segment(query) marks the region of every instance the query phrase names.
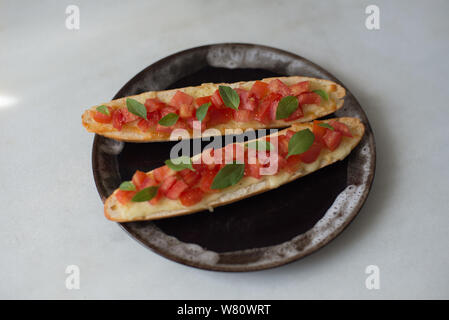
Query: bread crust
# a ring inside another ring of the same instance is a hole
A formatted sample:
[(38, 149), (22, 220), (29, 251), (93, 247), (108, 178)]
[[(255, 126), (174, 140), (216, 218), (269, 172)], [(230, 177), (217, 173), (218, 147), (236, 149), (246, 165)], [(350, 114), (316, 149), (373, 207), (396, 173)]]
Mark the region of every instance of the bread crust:
[[(345, 89), (333, 81), (308, 77), (294, 76), (288, 77), (275, 77), (262, 79), (263, 82), (268, 82), (274, 79), (278, 79), (289, 85), (302, 81), (310, 81), (312, 91), (319, 88), (326, 91), (330, 97), (328, 102), (323, 101), (321, 105), (304, 105), (304, 117), (293, 121), (275, 120), (268, 126), (256, 121), (253, 121), (245, 123), (232, 121), (212, 127), (210, 127), (219, 130), (221, 135), (225, 134), (225, 129), (249, 129), (278, 128), (290, 126), (294, 123), (310, 121), (325, 116), (334, 112), (342, 107), (346, 93)], [(129, 142), (147, 142), (168, 141), (170, 135), (153, 131), (143, 132), (135, 125), (127, 125), (123, 127), (121, 131), (116, 130), (111, 124), (103, 124), (95, 121), (92, 116), (99, 104), (85, 111), (82, 116), (82, 123), (87, 131), (102, 135), (109, 138)], [(225, 85), (234, 88), (242, 87), (249, 90), (255, 81), (241, 82), (232, 83), (204, 83), (199, 86), (160, 91), (151, 91), (136, 95), (122, 98), (106, 102), (99, 105), (105, 105), (115, 109), (126, 107), (126, 98), (131, 98), (143, 103), (150, 98), (158, 98), (163, 102), (168, 103), (176, 91), (180, 90), (194, 97), (195, 98), (212, 95), (220, 85)], [(217, 134), (209, 133), (209, 136)]]
[[(235, 202), (239, 200), (265, 192), (302, 177), (339, 160), (343, 160), (356, 146), (362, 138), (365, 130), (364, 126), (360, 120), (356, 118), (336, 118), (322, 121), (326, 122), (337, 120), (346, 124), (349, 128), (354, 138), (349, 138), (343, 137), (341, 144), (336, 150), (332, 151), (327, 149), (323, 149), (316, 161), (311, 164), (301, 164), (300, 168), (294, 174), (289, 174), (281, 173), (286, 176), (274, 185), (270, 183), (269, 176), (264, 176), (259, 180), (253, 179), (254, 183), (240, 187), (239, 184), (221, 191), (219, 197), (211, 195), (207, 195), (200, 203), (190, 207), (185, 207), (180, 204), (179, 200), (169, 200), (178, 203), (173, 210), (162, 210), (146, 215), (142, 215), (131, 219), (124, 216), (128, 207), (137, 204), (131, 202), (125, 205), (119, 204), (115, 196), (116, 191), (110, 196), (106, 200), (104, 204), (104, 214), (107, 219), (118, 222), (126, 222), (144, 220), (152, 220), (189, 214), (205, 210)], [(283, 134), (284, 131), (289, 130), (298, 131), (307, 128), (312, 129), (312, 123), (296, 123), (291, 127), (274, 134), (273, 135)]]

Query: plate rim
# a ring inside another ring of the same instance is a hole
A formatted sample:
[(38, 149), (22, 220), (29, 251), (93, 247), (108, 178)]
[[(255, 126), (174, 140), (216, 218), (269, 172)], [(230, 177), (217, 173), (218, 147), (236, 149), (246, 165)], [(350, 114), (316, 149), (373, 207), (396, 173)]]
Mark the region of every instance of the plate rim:
[[(197, 263), (162, 250), (156, 246), (144, 241), (139, 235), (130, 231), (127, 227), (127, 223), (117, 223), (128, 235), (142, 246), (163, 257), (180, 264), (191, 267), (209, 271), (228, 272), (242, 272), (259, 271), (282, 266), (301, 259), (318, 251), (340, 235), (351, 223), (360, 212), (364, 205), (371, 189), (375, 176), (377, 157), (375, 137), (367, 116), (365, 112), (358, 101), (349, 89), (338, 79), (325, 69), (306, 58), (297, 54), (281, 49), (265, 45), (249, 43), (231, 42), (225, 42), (223, 43), (215, 43), (193, 47), (176, 52), (158, 60), (143, 69), (137, 73), (120, 88), (118, 92), (114, 95), (113, 100), (119, 98), (123, 95), (122, 91), (144, 73), (179, 56), (202, 50), (208, 50), (214, 47), (229, 46), (234, 46), (244, 48), (258, 48), (271, 51), (280, 54), (288, 56), (296, 60), (303, 60), (309, 65), (323, 73), (327, 77), (333, 81), (341, 85), (349, 92), (360, 107), (360, 111), (366, 120), (365, 126), (366, 128), (365, 133), (370, 131), (372, 142), (372, 168), (370, 168), (367, 180), (364, 184), (366, 187), (357, 204), (351, 211), (351, 215), (345, 219), (343, 225), (335, 230), (330, 234), (320, 243), (307, 250), (299, 252), (296, 254), (278, 261), (270, 262), (259, 265), (233, 264), (221, 264), (213, 265)], [(92, 168), (96, 187), (102, 201), (105, 201), (104, 193), (106, 193), (103, 186), (100, 183), (100, 174), (97, 166), (99, 153), (94, 152), (96, 151), (101, 135), (95, 134), (92, 147)], [(222, 252), (217, 254), (222, 254), (245, 251), (245, 250), (235, 250), (237, 251)], [(263, 249), (271, 246), (266, 246), (246, 250)]]

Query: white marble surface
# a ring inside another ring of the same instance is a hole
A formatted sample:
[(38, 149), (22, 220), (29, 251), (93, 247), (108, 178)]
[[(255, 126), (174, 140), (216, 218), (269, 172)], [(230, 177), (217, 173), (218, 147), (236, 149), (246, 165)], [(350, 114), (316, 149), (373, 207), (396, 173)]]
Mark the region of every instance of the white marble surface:
[[(449, 3), (445, 1), (310, 1), (151, 1), (126, 3), (117, 1), (10, 1), (0, 3), (0, 177), (1, 222), (0, 227), (0, 298), (49, 298), (72, 299), (109, 298), (236, 298), (243, 299), (276, 298), (449, 298), (449, 232), (448, 105)], [(133, 240), (115, 224), (104, 219), (91, 172), (91, 148), (93, 136), (81, 127), (80, 115), (87, 106), (110, 99), (124, 83), (144, 67), (165, 56), (190, 47), (216, 42), (253, 42), (281, 48), (302, 55), (327, 69), (345, 83), (364, 107), (374, 129), (378, 155), (376, 176), (370, 196), (360, 214), (345, 232), (322, 250), (300, 261), (268, 271), (232, 274), (203, 271), (177, 264), (150, 252)], [(365, 6), (376, 3), (381, 9), (381, 30), (371, 32), (365, 28)], [(65, 267), (72, 263), (81, 268), (81, 290), (66, 290), (65, 285)], [(81, 9), (80, 31), (70, 31), (65, 28), (65, 7), (76, 3)], [(381, 290), (366, 290), (364, 267), (378, 264), (381, 274)]]

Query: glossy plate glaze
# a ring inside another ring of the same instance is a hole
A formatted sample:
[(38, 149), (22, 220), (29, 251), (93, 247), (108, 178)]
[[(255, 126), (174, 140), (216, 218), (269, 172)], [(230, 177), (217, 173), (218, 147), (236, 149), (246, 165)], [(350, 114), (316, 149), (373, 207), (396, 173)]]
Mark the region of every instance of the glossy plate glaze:
[[(375, 165), (375, 147), (374, 136), (364, 111), (346, 86), (347, 94), (343, 108), (329, 117), (356, 117), (362, 120), (366, 127), (365, 137), (346, 159), (279, 188), (232, 204), (217, 208), (212, 212), (206, 211), (190, 215), (154, 221), (124, 223), (120, 224), (133, 238), (162, 256), (190, 266), (217, 271), (250, 271), (270, 268), (288, 263), (303, 257), (317, 250), (336, 237), (352, 220), (360, 210), (367, 197), (374, 177)], [(128, 82), (112, 99), (152, 90), (159, 90), (198, 85), (205, 82), (233, 82), (260, 79), (265, 77), (298, 75), (329, 79), (342, 84), (336, 78), (318, 66), (297, 55), (277, 49), (258, 45), (225, 43), (194, 48), (171, 55), (147, 67)], [(95, 135), (92, 154), (94, 177), (98, 191), (103, 201), (116, 189), (123, 180), (130, 180), (136, 169), (148, 171), (163, 164), (175, 142), (147, 143), (124, 143)]]

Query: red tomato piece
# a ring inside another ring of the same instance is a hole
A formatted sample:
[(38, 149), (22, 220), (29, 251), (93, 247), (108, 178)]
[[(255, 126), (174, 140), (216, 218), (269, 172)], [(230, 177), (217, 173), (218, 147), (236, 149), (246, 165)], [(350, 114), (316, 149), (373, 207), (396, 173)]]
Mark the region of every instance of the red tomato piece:
[(341, 133), (342, 133), (343, 136), (349, 137), (353, 137), (353, 136), (350, 131), (350, 130), (346, 124), (340, 122), (333, 120), (335, 121), (330, 121), (329, 124), (337, 131)]
[(172, 176), (176, 174), (176, 172), (168, 167), (169, 166), (164, 165), (164, 166), (158, 168), (153, 171), (153, 176), (156, 181), (156, 182), (161, 183), (165, 179), (170, 176)]
[(204, 104), (207, 103), (211, 102), (211, 96), (206, 96), (204, 97), (200, 97), (195, 100), (197, 106), (199, 107)]
[(270, 92), (279, 94), (283, 97), (290, 95), (291, 95), (291, 91), (289, 87), (281, 81), (278, 79), (273, 79), (275, 80), (271, 80), (268, 84), (268, 87)]
[(142, 183), (148, 178), (149, 178), (146, 173), (141, 171), (137, 170), (133, 176), (132, 178), (132, 182), (137, 189), (140, 190), (141, 188)]
[(218, 109), (214, 107), (210, 107), (208, 112), (209, 116), (208, 126), (213, 126), (217, 124), (226, 123), (233, 119), (233, 112), (234, 110), (230, 108), (224, 108)]
[(135, 191), (129, 191), (121, 190), (119, 189), (116, 193), (115, 195), (120, 204), (124, 204), (128, 203), (134, 196), (137, 192)]
[(243, 110), (234, 110), (234, 120), (238, 122), (246, 122), (250, 121), (251, 117), (251, 111), (249, 110), (245, 110), (241, 109)]
[(199, 185), (199, 187), (203, 192), (208, 193), (212, 192), (216, 192), (219, 190), (215, 190), (211, 189), (211, 186), (215, 177), (218, 172), (217, 170), (209, 171), (210, 170), (203, 172)]
[(289, 141), (291, 138), (296, 132), (292, 130), (287, 130), (286, 134), (285, 135), (288, 139)]
[(199, 172), (188, 170), (190, 169), (184, 169), (189, 171), (187, 173), (183, 175), (183, 181), (190, 187), (194, 186), (195, 185), (199, 182), (201, 178), (201, 174)]
[(253, 111), (256, 107), (257, 103), (254, 97), (251, 97), (249, 91), (248, 91), (244, 89), (237, 88), (239, 89), (235, 89), (238, 94), (240, 99), (239, 110), (248, 110)]
[(256, 163), (252, 164), (245, 164), (245, 168), (244, 175), (248, 177), (253, 177), (257, 179), (260, 179), (261, 177), (260, 172), (261, 164), (257, 161)]
[(301, 154), (300, 155), (301, 161), (305, 163), (311, 163), (315, 161), (318, 157), (320, 153), (322, 148), (322, 144), (317, 140), (315, 140), (309, 149), (305, 152)]
[(103, 123), (110, 123), (112, 120), (112, 113), (113, 111), (111, 107), (107, 107), (109, 111), (109, 115), (104, 114), (98, 111), (94, 111), (93, 116), (93, 117), (96, 122)]
[(179, 114), (181, 118), (188, 118), (193, 116), (195, 109), (196, 108), (192, 105), (182, 105), (179, 110)]
[(282, 135), (278, 136), (278, 152), (281, 157), (286, 157), (288, 153), (288, 149), (289, 137), (288, 139), (286, 135)]
[(272, 115), (270, 112), (271, 108), (270, 107), (275, 103), (277, 108), (277, 104), (282, 97), (280, 94), (276, 93), (270, 93), (264, 98), (260, 102), (255, 114), (254, 115), (254, 119), (263, 123), (267, 123), (270, 122), (270, 119)]
[(159, 189), (162, 193), (162, 194), (166, 195), (172, 186), (176, 183), (177, 179), (176, 176), (170, 176), (166, 178), (165, 178), (162, 183)]
[(194, 189), (189, 189), (185, 191), (181, 194), (179, 198), (181, 202), (182, 205), (187, 206), (191, 206), (201, 201), (204, 195), (203, 191), (199, 188), (192, 188)]
[(112, 121), (113, 127), (119, 131), (121, 131), (122, 128), (124, 123), (125, 123), (125, 119), (120, 109), (116, 110), (115, 109), (112, 113)]
[(160, 109), (161, 118), (165, 116), (170, 113), (173, 113), (178, 114), (178, 110), (176, 108), (169, 106), (164, 107), (161, 111)]
[(293, 156), (289, 156), (286, 160), (286, 165), (285, 167), (288, 172), (292, 173), (296, 172), (299, 167), (300, 162), (301, 164), (301, 159), (300, 155), (291, 155)]
[(319, 126), (320, 122), (321, 124), (322, 122), (315, 120), (313, 122), (312, 132), (314, 133), (315, 137), (318, 141), (322, 141), (322, 138), (326, 132), (327, 129), (324, 127)]
[(178, 109), (179, 109), (183, 106), (189, 106), (193, 104), (194, 98), (191, 96), (183, 92), (178, 90), (174, 95), (170, 101), (170, 105), (175, 107)]
[(323, 137), (324, 145), (325, 143), (326, 147), (333, 151), (339, 146), (342, 139), (342, 133), (338, 131), (334, 130), (326, 129), (327, 130), (324, 136)]
[(213, 106), (217, 108), (221, 108), (224, 107), (224, 104), (218, 89), (217, 89), (211, 97), (211, 101)]
[(165, 103), (161, 102), (159, 99), (155, 98), (150, 98), (145, 101), (145, 104), (144, 104), (147, 110), (147, 112), (152, 112), (163, 109), (165, 107)]
[(268, 92), (269, 91), (268, 84), (264, 82), (260, 81), (255, 81), (255, 82), (251, 88), (250, 93), (249, 91), (250, 96), (256, 97), (258, 99), (262, 99)]
[(160, 113), (159, 111), (156, 111), (152, 112), (147, 112), (147, 119), (149, 120), (142, 119), (141, 118), (137, 124), (140, 129), (144, 132), (146, 132), (150, 130), (151, 128), (155, 128), (157, 126), (158, 122), (160, 119)]
[(297, 96), (298, 96), (303, 93), (310, 91), (310, 85), (309, 81), (302, 81), (304, 82), (299, 82), (290, 86), (291, 91), (292, 95)]
[(308, 93), (303, 93), (298, 96), (298, 100), (300, 105), (309, 104), (313, 104), (320, 105), (321, 101), (321, 96), (314, 92), (306, 92)]
[(159, 187), (156, 194), (149, 202), (151, 205), (156, 205), (159, 201), (162, 198), (163, 194), (160, 189)]
[(139, 119), (139, 116), (136, 115), (131, 113), (126, 107), (120, 109), (123, 115), (125, 123), (128, 123), (136, 120)]
[(284, 120), (288, 121), (292, 121), (300, 118), (303, 117), (303, 111), (301, 105), (299, 104), (297, 109), (286, 119)]
[(166, 194), (166, 197), (170, 199), (174, 200), (178, 199), (182, 192), (184, 192), (189, 186), (182, 180), (177, 180), (170, 188)]

